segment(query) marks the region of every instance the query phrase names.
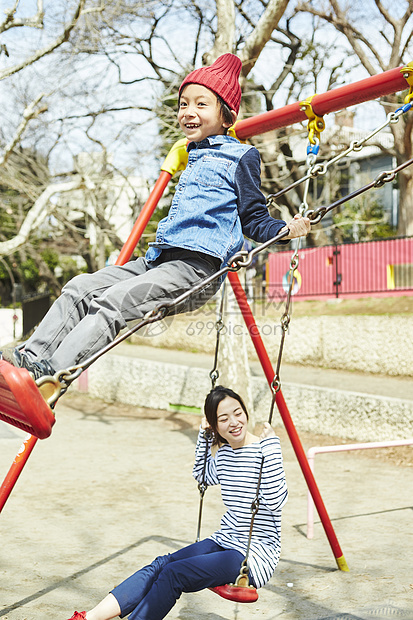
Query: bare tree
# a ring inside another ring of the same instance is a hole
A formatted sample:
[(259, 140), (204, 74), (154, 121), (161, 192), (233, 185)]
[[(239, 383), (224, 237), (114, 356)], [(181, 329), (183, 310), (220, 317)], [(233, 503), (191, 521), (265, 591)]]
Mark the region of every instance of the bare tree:
[[(126, 23), (131, 16), (136, 20), (141, 13), (149, 15), (155, 3), (147, 2), (76, 0), (55, 3), (44, 9), (42, 0), (38, 0), (36, 13), (29, 17), (18, 0), (5, 11), (6, 17), (0, 25), (2, 40), (0, 51), (4, 56), (4, 68), (0, 74), (7, 93), (0, 137), (0, 205), (4, 214), (0, 236), (0, 255), (14, 256), (13, 265), (19, 265), (18, 252), (26, 248), (25, 255), (36, 253), (36, 262), (48, 283), (56, 290), (56, 282), (41, 257), (39, 247), (47, 244), (85, 257), (90, 271), (105, 265), (105, 244), (107, 239), (116, 249), (123, 245), (105, 215), (109, 197), (106, 189), (108, 177), (117, 173), (117, 166), (108, 163), (102, 175), (92, 181), (72, 168), (81, 143), (84, 150), (98, 150), (106, 159), (114, 139), (121, 145), (131, 141), (131, 135), (140, 122), (112, 123), (113, 117), (137, 110), (139, 106), (129, 102), (119, 93), (113, 97), (111, 88), (105, 88), (108, 97), (102, 98), (98, 83), (106, 78), (110, 62), (93, 72), (90, 61), (99, 45), (103, 47), (104, 35), (117, 22)], [(77, 191), (85, 192), (84, 217), (93, 224), (98, 240), (94, 249), (85, 246), (85, 228), (83, 224), (79, 227), (61, 206), (64, 197)], [(52, 217), (53, 224), (44, 240), (45, 224)], [(47, 175), (39, 167), (40, 158), (44, 164)], [(127, 167), (122, 171), (127, 185)], [(95, 204), (95, 212), (91, 214), (89, 206)], [(75, 131), (78, 137), (75, 143), (72, 137)], [(32, 176), (25, 173), (29, 170), (36, 171)], [(7, 228), (2, 226), (7, 219)]]
[[(2, 183), (13, 176), (10, 166), (5, 176), (5, 167), (13, 151), (20, 144), (30, 143), (30, 137), (48, 153), (48, 161), (52, 162), (63, 153), (67, 157), (72, 131), (82, 132), (84, 145), (93, 144), (98, 151), (107, 154), (110, 147), (108, 135), (116, 126), (118, 147), (133, 141), (139, 123), (122, 123), (122, 113), (140, 111), (142, 125), (155, 119), (174, 138), (176, 123), (167, 115), (171, 108), (156, 106), (156, 100), (162, 87), (164, 99), (174, 91), (188, 68), (188, 56), (181, 56), (179, 48), (180, 40), (169, 36), (169, 24), (183, 17), (192, 27), (193, 53), (190, 64), (194, 63), (202, 41), (211, 43), (209, 61), (225, 51), (237, 51), (241, 41), (235, 26), (236, 5), (233, 0), (220, 0), (216, 3), (205, 1), (188, 3), (161, 1), (144, 3), (112, 0), (103, 4), (94, 0), (77, 0), (69, 17), (64, 19), (63, 4), (56, 4), (60, 9), (61, 33), (52, 35), (43, 3), (39, 0), (36, 14), (31, 17), (19, 17), (19, 1), (8, 10), (1, 30), (5, 35), (13, 29), (36, 29), (45, 31), (47, 43), (35, 50), (32, 46), (22, 46), (24, 59), (14, 62), (17, 50), (6, 42), (5, 47), (9, 56), (1, 77), (21, 79), (15, 83), (17, 92), (26, 91), (20, 120), (4, 142), (0, 160), (3, 166)], [(33, 202), (33, 215), (27, 214), (23, 230), (13, 239), (2, 241), (3, 252), (30, 242), (30, 235), (55, 206), (49, 201), (57, 188), (77, 186), (85, 181), (72, 179), (73, 171), (66, 165), (66, 179), (61, 177), (40, 191), (39, 187), (28, 196)], [(249, 31), (245, 41), (244, 64), (246, 77), (257, 60), (251, 54), (259, 55), (287, 6), (288, 0), (271, 0), (266, 7), (256, 3), (259, 15), (258, 23), (252, 27), (243, 17)], [(46, 76), (40, 92), (35, 92), (34, 71)], [(138, 58), (145, 63), (138, 73), (133, 66)], [(59, 105), (66, 110), (64, 114), (56, 114)], [(90, 69), (91, 63), (98, 68), (92, 75)], [(55, 81), (49, 77), (51, 72), (57, 77)], [(102, 83), (106, 86), (102, 101)], [(148, 87), (153, 84), (152, 95)]]
[[(0, 80), (10, 76), (18, 72), (35, 63), (42, 58), (50, 54), (68, 40), (72, 31), (76, 26), (81, 16), (86, 0), (78, 0), (74, 13), (64, 25), (60, 34), (45, 46), (37, 50), (22, 60), (0, 71)], [(0, 27), (0, 33), (8, 31), (14, 28), (22, 28), (20, 27), (44, 29), (44, 19), (43, 0), (38, 0), (37, 5), (37, 13), (32, 17), (26, 17), (18, 18), (16, 15), (20, 2), (19, 0), (15, 0), (13, 7), (5, 11), (6, 17)], [(7, 47), (3, 47), (3, 51), (9, 56)]]
[[(253, 114), (299, 100), (319, 90), (326, 90), (342, 84), (352, 66), (334, 37), (321, 44), (315, 37), (321, 21), (344, 23), (342, 13), (337, 17), (328, 2), (299, 3), (283, 0), (162, 0), (148, 2), (125, 0), (72, 0), (72, 4), (57, 1), (55, 18), (60, 23), (60, 33), (43, 12), (41, 0), (32, 18), (18, 18), (18, 0), (6, 14), (2, 32), (48, 29), (46, 45), (39, 45), (36, 51), (33, 39), (22, 51), (26, 64), (14, 58), (17, 47), (6, 40), (10, 91), (19, 101), (13, 112), (20, 110), (20, 116), (11, 113), (5, 117), (12, 119), (0, 135), (0, 173), (3, 177), (12, 152), (21, 144), (37, 148), (45, 155), (52, 174), (44, 187), (36, 187), (26, 194), (36, 213), (43, 192), (49, 197), (41, 212), (45, 215), (58, 204), (50, 199), (50, 188), (62, 187), (61, 183), (85, 185), (85, 179), (73, 167), (73, 160), (81, 150), (97, 152), (106, 157), (112, 152), (116, 164), (111, 164), (111, 170), (120, 170), (126, 177), (133, 170), (142, 169), (149, 178), (156, 176), (165, 141), (168, 145), (180, 137), (177, 127), (174, 104), (178, 86), (186, 72), (202, 62), (210, 63), (219, 55), (228, 51), (237, 53), (243, 61), (243, 115)], [(296, 132), (305, 131), (300, 125), (253, 139), (260, 149), (263, 161), (263, 189), (271, 193), (302, 176), (303, 170), (294, 159), (289, 140)], [(279, 211), (284, 218), (294, 215), (302, 199), (302, 188), (280, 199)], [(101, 211), (95, 218), (102, 223), (102, 235), (118, 243)], [(94, 179), (95, 195), (94, 202), (98, 208), (103, 196), (99, 180)], [(58, 221), (79, 239), (77, 231), (72, 231), (63, 213), (55, 210)], [(298, 11), (308, 11), (308, 27), (300, 29)], [(401, 160), (407, 151), (406, 140), (397, 139), (396, 144)], [(41, 221), (41, 213), (32, 219), (27, 213), (33, 232)], [(18, 236), (20, 242), (30, 243), (31, 233)], [(369, 52), (365, 66), (374, 71), (374, 64)], [(268, 57), (269, 49), (276, 62), (261, 60)], [(185, 47), (180, 34), (182, 27), (185, 31)], [(404, 34), (405, 49), (411, 38)], [(12, 173), (9, 166), (7, 175), (10, 183)], [(10, 238), (2, 240), (12, 246)], [(96, 256), (98, 265), (104, 259)], [(325, 18), (320, 14), (323, 5)], [(406, 183), (407, 174), (400, 180)]]
[[(413, 2), (405, 0), (390, 6), (385, 5), (381, 0), (373, 0), (361, 3), (348, 3), (337, 0), (316, 0), (311, 2), (302, 1), (297, 4), (297, 11), (308, 13), (340, 33), (347, 43), (349, 51), (361, 64), (369, 75), (395, 68), (411, 61), (413, 33)], [(411, 167), (399, 174), (400, 199), (398, 232), (402, 235), (413, 235), (413, 171)], [(413, 117), (410, 115), (390, 127), (394, 137), (394, 147), (391, 152), (400, 164), (413, 156)], [(381, 103), (387, 115), (401, 105), (400, 98), (396, 95), (384, 97)]]

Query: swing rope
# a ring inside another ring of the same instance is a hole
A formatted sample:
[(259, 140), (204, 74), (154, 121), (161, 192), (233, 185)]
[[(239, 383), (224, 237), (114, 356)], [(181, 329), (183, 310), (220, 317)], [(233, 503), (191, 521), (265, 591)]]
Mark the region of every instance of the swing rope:
[(216, 342), (214, 358), (214, 365), (212, 369), (209, 374), (211, 380), (212, 388), (214, 388), (219, 377), (218, 364), (218, 358), (220, 339), (220, 335), (224, 327), (223, 318), (223, 312), (225, 300), (226, 285), (226, 281), (224, 281), (222, 287), (221, 299), (219, 308), (218, 315), (215, 325), (216, 333)]

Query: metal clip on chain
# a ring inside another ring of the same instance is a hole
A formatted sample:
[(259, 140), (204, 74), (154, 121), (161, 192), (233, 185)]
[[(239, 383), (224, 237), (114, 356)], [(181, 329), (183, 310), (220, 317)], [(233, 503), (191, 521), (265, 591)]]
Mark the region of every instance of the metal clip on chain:
[(290, 260), (289, 285), (284, 312), (280, 320), (282, 331), (275, 373), (274, 377), (270, 386), (273, 394), (272, 402), (270, 411), (269, 422), (271, 424), (274, 408), (277, 393), (278, 393), (281, 387), (280, 372), (283, 352), (286, 334), (288, 330), (291, 318), (290, 315), (290, 310), (292, 291), (294, 280), (294, 275), (295, 271), (298, 267), (299, 261), (298, 253), (300, 244), (300, 239), (298, 239), (297, 246)]
[(244, 559), (241, 565), (240, 572), (238, 576), (235, 581), (235, 586), (245, 587), (249, 587), (249, 568), (247, 564), (246, 559)]
[[(405, 99), (405, 105), (399, 108), (394, 112), (389, 113), (385, 121), (361, 140), (353, 140), (348, 148), (331, 159), (327, 161), (313, 165), (306, 175), (283, 189), (273, 194), (268, 195), (267, 200), (269, 204), (276, 204), (275, 201), (281, 196), (298, 186), (309, 178), (314, 178), (325, 175), (330, 167), (343, 159), (353, 152), (358, 152), (362, 150), (367, 142), (369, 141), (377, 134), (387, 127), (398, 122), (401, 116), (413, 108), (413, 63), (409, 63), (408, 67), (404, 67), (401, 71), (408, 82), (410, 86), (410, 90)], [(307, 108), (308, 102), (302, 102), (303, 107)]]
[(316, 114), (313, 109), (311, 103), (312, 99), (317, 95), (313, 95), (305, 100), (300, 102), (300, 109), (305, 113), (309, 120), (308, 125), (309, 140), (312, 145), (316, 145), (316, 140), (319, 140), (320, 134), (325, 128), (325, 123), (324, 119)]
[(404, 102), (406, 104), (410, 104), (413, 100), (413, 62), (411, 62), (406, 66), (401, 69), (401, 72), (408, 83), (409, 87), (409, 92), (407, 96), (405, 97)]
[(231, 260), (231, 264), (228, 266), (228, 270), (234, 272), (239, 271), (243, 267), (245, 268), (251, 265), (253, 257), (246, 250), (241, 250), (234, 255)]
[(75, 379), (79, 377), (82, 372), (82, 367), (76, 366), (65, 370), (61, 370), (57, 372), (52, 376), (47, 375), (37, 378), (35, 382), (42, 396), (48, 405), (49, 405), (52, 409), (62, 394), (67, 391), (68, 387)]
[(205, 479), (207, 459), (208, 454), (209, 442), (212, 438), (212, 434), (210, 430), (206, 429), (203, 434), (206, 444), (204, 455), (202, 474), (201, 482), (198, 483), (198, 488), (200, 495), (199, 511), (197, 529), (196, 542), (199, 542), (200, 538), (200, 535), (202, 519), (203, 499), (208, 486)]

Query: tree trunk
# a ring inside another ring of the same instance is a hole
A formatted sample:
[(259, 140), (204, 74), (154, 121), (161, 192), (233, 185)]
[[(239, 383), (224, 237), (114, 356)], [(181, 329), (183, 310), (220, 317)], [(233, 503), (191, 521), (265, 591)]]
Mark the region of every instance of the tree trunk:
[(213, 47), (211, 51), (203, 55), (203, 61), (205, 65), (210, 65), (221, 55), (227, 53), (232, 53), (235, 41), (235, 6), (233, 0), (216, 0), (217, 18), (217, 31)]
[(250, 420), (250, 428), (253, 429), (255, 425), (255, 418), (253, 408), (252, 386), (247, 347), (247, 335), (244, 320), (239, 309), (236, 299), (231, 287), (228, 282), (225, 304), (225, 310), (223, 317), (224, 328), (221, 333), (220, 355), (219, 366), (219, 383), (230, 388), (240, 395), (244, 402), (248, 411)]

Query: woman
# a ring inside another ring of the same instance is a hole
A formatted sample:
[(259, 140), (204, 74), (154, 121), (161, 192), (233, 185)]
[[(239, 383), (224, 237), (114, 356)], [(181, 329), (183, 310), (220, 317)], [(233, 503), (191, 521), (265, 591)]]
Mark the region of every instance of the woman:
[[(217, 386), (208, 395), (205, 402), (205, 416), (202, 421), (196, 447), (193, 475), (198, 481), (202, 480), (205, 453), (207, 449), (205, 478), (208, 485), (221, 484), (222, 497), (227, 510), (221, 521), (221, 528), (210, 537), (186, 547), (177, 552), (156, 558), (151, 564), (142, 568), (117, 587), (93, 609), (87, 612), (75, 612), (70, 620), (108, 620), (129, 615), (130, 620), (161, 620), (167, 615), (183, 592), (193, 592), (235, 581), (239, 573), (247, 548), (251, 518), (251, 504), (255, 496), (262, 459), (264, 459), (259, 496), (259, 510), (255, 517), (249, 556), (249, 582), (256, 587), (261, 587), (270, 579), (278, 562), (280, 550), (281, 509), (287, 499), (287, 490), (279, 440), (270, 425), (266, 423), (260, 438), (248, 431), (248, 413), (240, 396), (228, 388)], [(213, 443), (219, 446), (214, 457), (203, 433), (207, 428), (213, 432)]]

